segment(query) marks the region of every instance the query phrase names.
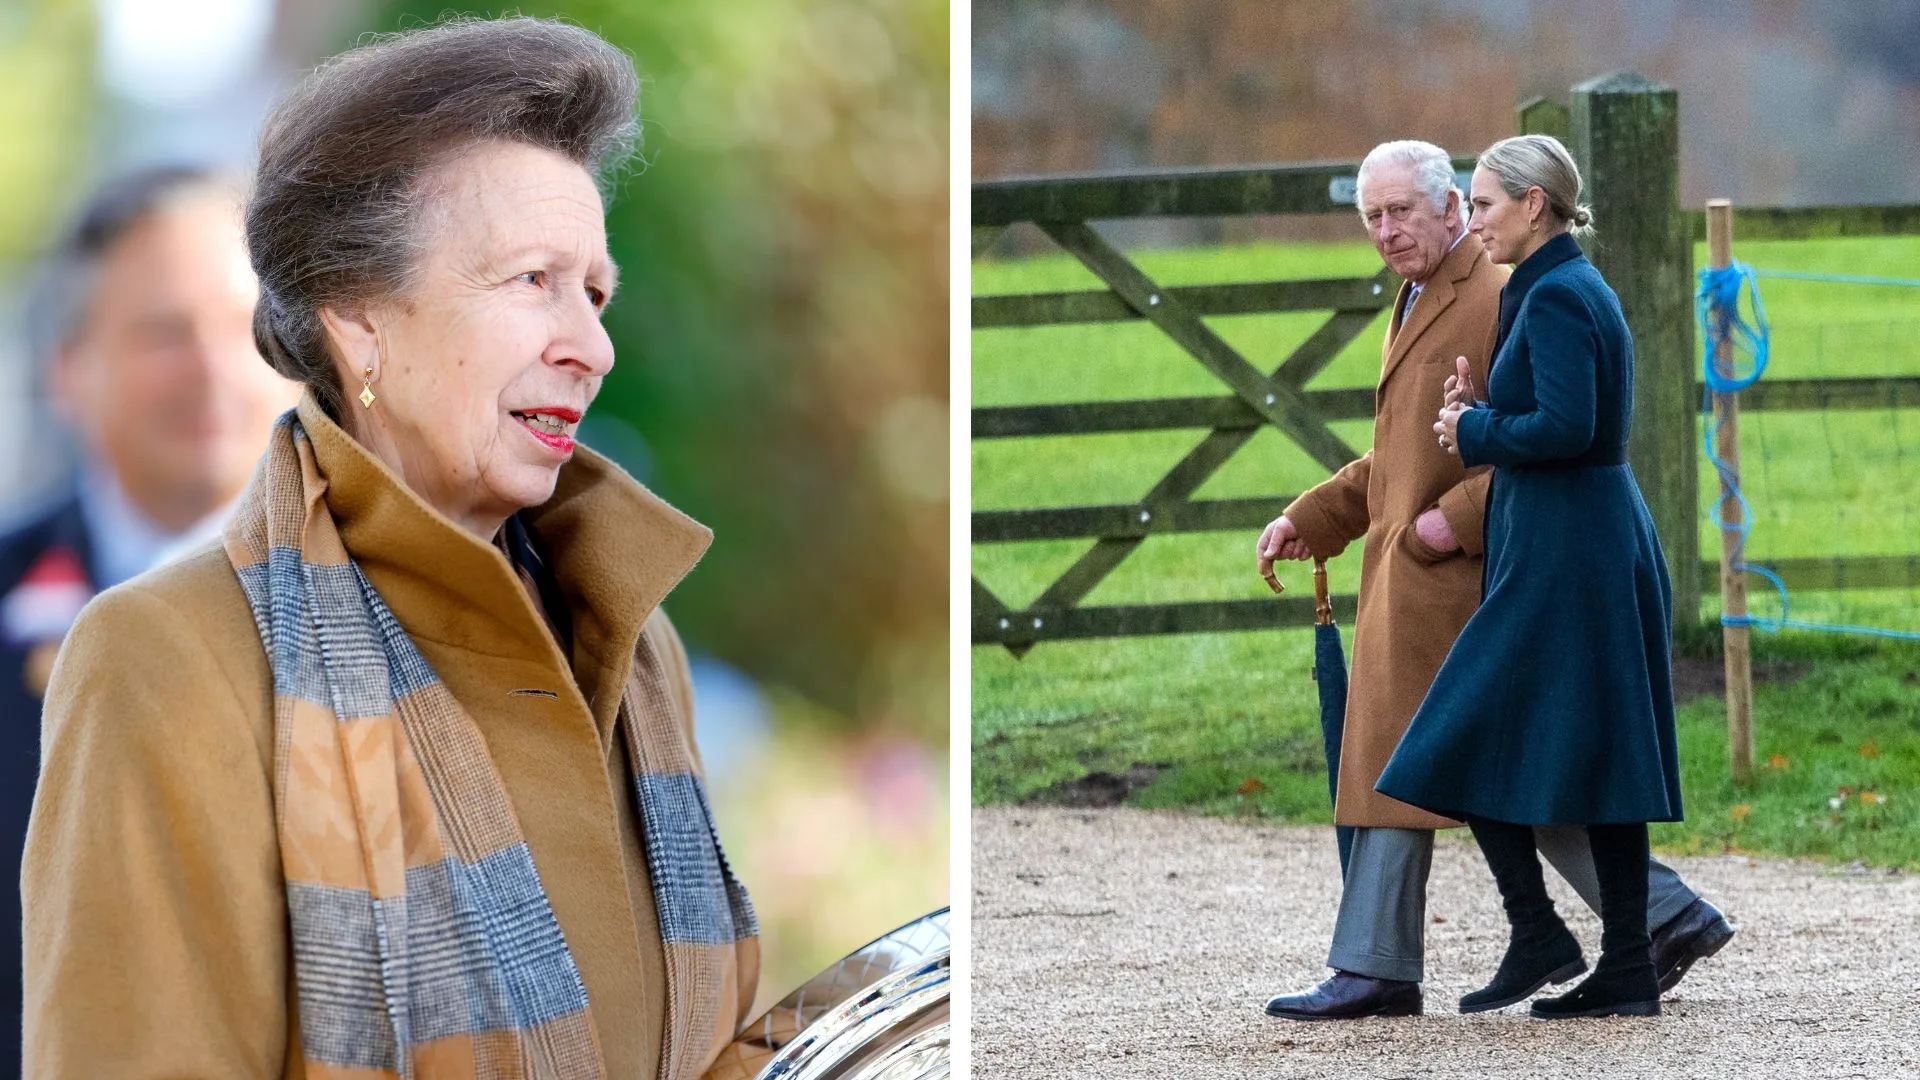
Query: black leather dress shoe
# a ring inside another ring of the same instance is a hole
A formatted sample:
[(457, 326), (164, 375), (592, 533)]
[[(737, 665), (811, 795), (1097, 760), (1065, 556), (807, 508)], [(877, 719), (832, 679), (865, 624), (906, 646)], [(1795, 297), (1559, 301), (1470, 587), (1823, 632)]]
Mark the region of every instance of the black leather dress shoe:
[(1273, 997), (1264, 1008), (1269, 1016), (1300, 1020), (1350, 1019), (1373, 1016), (1390, 1017), (1423, 1015), (1423, 998), (1420, 983), (1378, 979), (1337, 970), (1334, 975), (1312, 989), (1303, 993)]
[(1682, 978), (1696, 961), (1713, 956), (1731, 940), (1737, 930), (1719, 910), (1703, 899), (1696, 900), (1656, 930), (1651, 937), (1652, 958), (1661, 994), (1671, 990)]

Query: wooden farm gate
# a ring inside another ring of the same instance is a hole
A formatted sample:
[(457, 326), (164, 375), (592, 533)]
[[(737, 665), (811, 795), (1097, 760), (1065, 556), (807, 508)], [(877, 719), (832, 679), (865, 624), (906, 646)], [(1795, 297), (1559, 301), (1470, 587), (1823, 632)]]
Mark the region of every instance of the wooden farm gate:
[[(1104, 290), (973, 297), (972, 326), (977, 330), (1145, 319), (1178, 345), (1229, 391), (1219, 396), (974, 408), (972, 439), (1205, 429), (1195, 447), (1134, 503), (973, 512), (974, 544), (1087, 537), (1094, 544), (1027, 607), (1011, 609), (975, 578), (972, 585), (972, 642), (1023, 651), (1044, 640), (1311, 626), (1314, 601), (1301, 597), (1086, 606), (1079, 603), (1151, 534), (1244, 530), (1249, 542), (1293, 497), (1195, 500), (1192, 494), (1262, 427), (1270, 424), (1331, 472), (1358, 456), (1327, 424), (1373, 416), (1373, 389), (1308, 390), (1305, 386), (1392, 301), (1400, 282), (1386, 269), (1371, 277), (1162, 287), (1095, 231), (1094, 221), (1150, 218), (1353, 213), (1354, 162), (1213, 169), (1175, 169), (986, 181), (973, 185), (973, 249), (976, 259), (1011, 225), (1031, 223), (1100, 278)], [(1677, 622), (1694, 622), (1702, 592), (1718, 589), (1717, 563), (1700, 559), (1697, 418), (1701, 394), (1695, 336), (1693, 244), (1705, 236), (1704, 213), (1679, 207), (1678, 98), (1673, 89), (1624, 71), (1576, 85), (1566, 106), (1538, 98), (1517, 108), (1520, 131), (1554, 133), (1576, 154), (1602, 233), (1588, 253), (1619, 294), (1636, 342), (1635, 431), (1629, 454), (1668, 552)], [(1738, 236), (1746, 240), (1920, 234), (1920, 206), (1738, 208)], [(1741, 410), (1920, 408), (1920, 377), (1766, 380), (1742, 393)], [(1274, 369), (1265, 372), (1206, 325), (1207, 316), (1328, 311), (1324, 323)], [(1791, 589), (1913, 587), (1915, 558), (1898, 556), (1788, 559), (1769, 564)], [(1335, 596), (1336, 616), (1350, 621), (1355, 597)], [(1470, 170), (1472, 159), (1455, 159), (1456, 171)]]

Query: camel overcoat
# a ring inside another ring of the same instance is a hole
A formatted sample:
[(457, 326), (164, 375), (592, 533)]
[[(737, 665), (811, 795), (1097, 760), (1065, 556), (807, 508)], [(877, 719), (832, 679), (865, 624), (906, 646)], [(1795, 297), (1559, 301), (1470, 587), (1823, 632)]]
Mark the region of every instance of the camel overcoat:
[[(101, 594), (82, 613), (56, 659), (45, 708), (43, 766), (28, 833), (23, 874), (26, 1074), (45, 1078), (302, 1077), (286, 889), (274, 812), (274, 678), (248, 602), (228, 556), (217, 543)], [(444, 684), (469, 711), (485, 739), (588, 995), (609, 1079), (688, 1080), (697, 1070), (661, 1075), (662, 1034), (673, 1024), (708, 1043), (707, 1063), (731, 1040), (757, 990), (757, 938), (739, 943), (719, 1016), (680, 1016), (668, 995), (666, 961), (618, 710), (642, 634), (654, 644), (682, 718), (693, 715), (685, 652), (658, 604), (705, 552), (712, 534), (586, 449), (562, 468), (553, 499), (524, 516), (548, 553), (572, 617), (573, 654), (565, 656), (504, 554), (431, 509), (308, 399), (300, 407), (342, 541)]]
[[(1468, 234), (1453, 247), (1408, 312), (1409, 284), (1402, 284), (1383, 346), (1372, 450), (1293, 502), (1285, 512), (1316, 558), (1336, 557), (1354, 540), (1365, 538), (1334, 819), (1340, 825), (1432, 829), (1458, 824), (1377, 793), (1375, 785), (1457, 636), (1480, 601), (1485, 507), (1490, 470), (1468, 470), (1440, 446), (1433, 429), (1457, 355), (1468, 357), (1477, 390), (1483, 390), (1497, 332), (1500, 292), (1508, 271), (1490, 262), (1478, 237)], [(1453, 553), (1440, 553), (1422, 542), (1412, 528), (1416, 517), (1437, 506), (1462, 547)]]

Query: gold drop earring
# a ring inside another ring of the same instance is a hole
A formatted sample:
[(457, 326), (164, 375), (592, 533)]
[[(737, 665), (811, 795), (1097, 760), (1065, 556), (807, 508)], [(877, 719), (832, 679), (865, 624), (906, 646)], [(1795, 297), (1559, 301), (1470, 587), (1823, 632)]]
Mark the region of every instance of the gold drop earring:
[(371, 365), (364, 368), (363, 387), (359, 397), (364, 407), (370, 409), (376, 400), (376, 396), (371, 387), (371, 381), (374, 369)]

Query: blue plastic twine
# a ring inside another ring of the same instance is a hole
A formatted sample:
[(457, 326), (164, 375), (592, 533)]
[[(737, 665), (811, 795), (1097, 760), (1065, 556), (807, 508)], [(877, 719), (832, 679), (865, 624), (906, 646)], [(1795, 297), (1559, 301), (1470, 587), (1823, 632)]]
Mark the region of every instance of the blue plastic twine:
[[(1703, 341), (1703, 412), (1710, 414), (1713, 393), (1737, 393), (1759, 381), (1768, 364), (1771, 338), (1758, 288), (1756, 270), (1736, 261), (1727, 267), (1702, 269), (1695, 303)], [(1780, 604), (1779, 618), (1721, 613), (1722, 626), (1749, 626), (1773, 632), (1786, 627), (1813, 631), (1861, 634), (1903, 640), (1920, 640), (1920, 633), (1869, 627), (1790, 620), (1788, 589), (1773, 571), (1745, 562), (1744, 553), (1753, 515), (1732, 466), (1717, 455), (1716, 444), (1722, 418), (1715, 416), (1704, 432), (1704, 452), (1714, 468), (1724, 490), (1739, 507), (1740, 521), (1728, 522), (1722, 514), (1729, 498), (1717, 500), (1712, 515), (1717, 528), (1736, 537), (1731, 560), (1734, 571), (1759, 575), (1773, 586)], [(1734, 355), (1725, 374), (1715, 362), (1716, 344), (1723, 339), (1730, 341)], [(1753, 316), (1751, 323), (1741, 315), (1740, 305), (1743, 282)], [(1751, 356), (1749, 372), (1740, 375), (1740, 356)], [(1837, 276), (1822, 276), (1824, 280), (1841, 280)], [(1790, 276), (1781, 272), (1768, 272), (1773, 276)], [(1879, 284), (1904, 284), (1908, 282), (1875, 282)]]
[[(1701, 285), (1696, 295), (1696, 308), (1703, 332), (1703, 380), (1709, 393), (1737, 393), (1758, 381), (1766, 369), (1770, 351), (1770, 335), (1753, 267), (1735, 261), (1726, 268), (1708, 268), (1700, 272)], [(1723, 374), (1714, 362), (1714, 344), (1723, 337), (1732, 337), (1736, 361), (1729, 372)], [(1744, 282), (1754, 319), (1750, 324), (1740, 313), (1741, 286)], [(1737, 358), (1744, 353), (1752, 356), (1751, 373), (1739, 376)], [(1711, 407), (1708, 399), (1703, 402), (1703, 410)]]

